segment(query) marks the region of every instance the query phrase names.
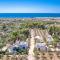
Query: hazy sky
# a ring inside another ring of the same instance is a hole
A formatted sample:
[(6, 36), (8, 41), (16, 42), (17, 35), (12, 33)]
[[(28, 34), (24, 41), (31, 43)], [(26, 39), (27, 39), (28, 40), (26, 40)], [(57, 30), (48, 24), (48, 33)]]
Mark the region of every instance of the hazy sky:
[(0, 0), (0, 13), (60, 13), (60, 0)]

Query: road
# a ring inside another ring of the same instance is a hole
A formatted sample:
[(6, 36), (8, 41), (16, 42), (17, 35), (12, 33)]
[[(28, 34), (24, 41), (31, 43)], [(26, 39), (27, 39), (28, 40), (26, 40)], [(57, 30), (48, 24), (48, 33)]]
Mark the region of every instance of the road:
[(35, 41), (34, 39), (35, 33), (33, 29), (32, 28), (30, 32), (31, 34), (30, 45), (30, 47), (28, 55), (28, 60), (35, 60), (34, 53)]

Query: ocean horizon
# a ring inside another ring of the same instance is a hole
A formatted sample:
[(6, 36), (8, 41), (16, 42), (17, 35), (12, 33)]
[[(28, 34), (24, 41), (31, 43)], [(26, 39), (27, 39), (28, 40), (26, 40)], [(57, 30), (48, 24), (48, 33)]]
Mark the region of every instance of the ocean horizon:
[(48, 17), (59, 18), (60, 17), (60, 13), (0, 13), (0, 18), (40, 18), (43, 17), (41, 18)]

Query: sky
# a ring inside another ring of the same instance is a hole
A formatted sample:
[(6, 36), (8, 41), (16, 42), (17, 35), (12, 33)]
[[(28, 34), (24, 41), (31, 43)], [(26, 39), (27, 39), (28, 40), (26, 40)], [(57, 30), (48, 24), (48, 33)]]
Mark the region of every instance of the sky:
[(0, 13), (60, 13), (60, 0), (0, 0)]

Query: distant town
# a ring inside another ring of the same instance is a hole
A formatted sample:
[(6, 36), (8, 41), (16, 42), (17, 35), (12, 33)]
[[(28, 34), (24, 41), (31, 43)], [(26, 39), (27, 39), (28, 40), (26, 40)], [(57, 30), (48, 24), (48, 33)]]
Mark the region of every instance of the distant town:
[(0, 60), (60, 60), (60, 18), (0, 18)]

